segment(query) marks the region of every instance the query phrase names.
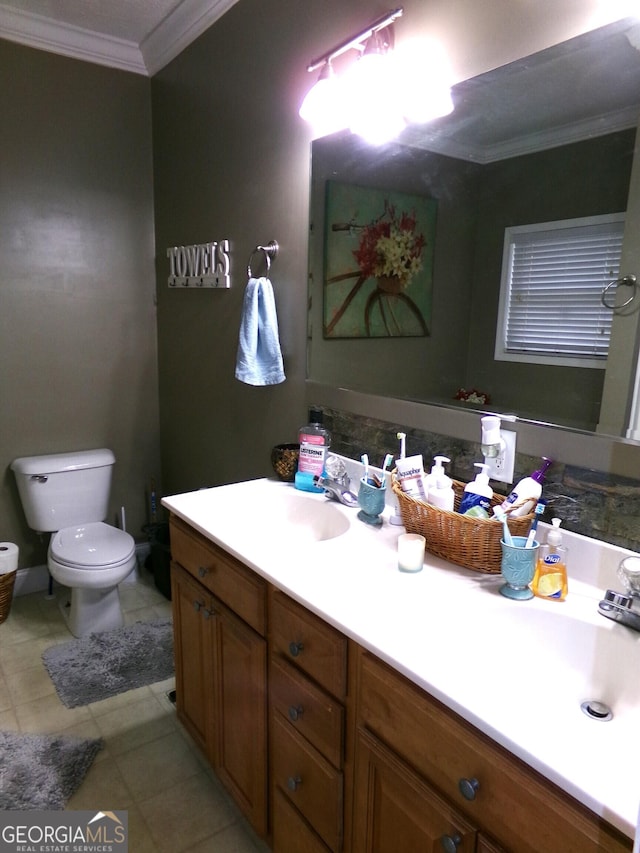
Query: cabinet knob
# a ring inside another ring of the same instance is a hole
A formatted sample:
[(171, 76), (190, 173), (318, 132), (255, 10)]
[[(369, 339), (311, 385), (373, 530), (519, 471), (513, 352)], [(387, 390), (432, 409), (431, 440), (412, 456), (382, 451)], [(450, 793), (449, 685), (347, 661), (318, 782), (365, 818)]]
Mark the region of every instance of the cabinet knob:
[(209, 609), (205, 608), (203, 611), (203, 615), (206, 620), (207, 618), (207, 620), (213, 616), (215, 616), (215, 611), (213, 608)]
[(200, 601), (195, 600), (193, 603), (194, 611), (199, 612), (203, 605), (204, 604)]
[(299, 705), (300, 706), (293, 706), (293, 705), (289, 707), (288, 715), (291, 721), (295, 722), (302, 716), (303, 712), (303, 707)]
[(459, 779), (458, 787), (460, 792), (465, 799), (469, 801), (473, 801), (480, 786), (479, 781), (475, 778), (468, 779), (464, 778)]
[(462, 837), (457, 834), (453, 835), (443, 835), (440, 839), (441, 846), (445, 853), (455, 853), (460, 847), (462, 843)]
[(290, 791), (294, 792), (301, 786), (302, 782), (301, 778), (298, 776), (293, 777), (289, 777), (287, 781), (287, 786)]
[(200, 578), (204, 578), (209, 572), (209, 568), (202, 566), (200, 566), (198, 570), (198, 575), (199, 573)]
[(292, 657), (296, 657), (303, 651), (304, 647), (303, 643), (299, 641), (297, 642), (292, 641), (289, 645), (289, 651)]

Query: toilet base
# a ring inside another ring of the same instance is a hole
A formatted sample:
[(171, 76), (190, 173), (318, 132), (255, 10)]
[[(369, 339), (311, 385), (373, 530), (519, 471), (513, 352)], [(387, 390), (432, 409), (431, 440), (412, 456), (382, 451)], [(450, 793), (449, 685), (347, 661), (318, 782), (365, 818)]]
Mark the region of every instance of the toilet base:
[(123, 626), (124, 621), (120, 603), (118, 587), (107, 589), (97, 589), (73, 588), (69, 590), (71, 597), (70, 606), (62, 607), (62, 611), (69, 629), (74, 636), (79, 638), (92, 633), (97, 633), (112, 630)]

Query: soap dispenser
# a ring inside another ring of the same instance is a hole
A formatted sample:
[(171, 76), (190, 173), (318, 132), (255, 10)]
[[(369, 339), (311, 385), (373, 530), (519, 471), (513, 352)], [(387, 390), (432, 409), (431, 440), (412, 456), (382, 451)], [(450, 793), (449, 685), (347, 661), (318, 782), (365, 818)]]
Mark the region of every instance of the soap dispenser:
[(489, 484), (489, 477), (488, 473), (489, 466), (485, 463), (474, 463), (474, 466), (480, 469), (474, 480), (465, 486), (458, 512), (464, 514), (474, 511), (470, 514), (481, 515), (486, 512), (486, 517), (489, 517), (493, 495), (493, 490)]
[(539, 556), (532, 585), (532, 590), (537, 597), (560, 601), (564, 601), (568, 592), (568, 587), (566, 561), (568, 550), (562, 543), (562, 533), (560, 529), (561, 519), (553, 518), (551, 527), (548, 533), (546, 544), (540, 546)]
[(453, 512), (454, 508), (455, 494), (452, 486), (452, 482), (451, 478), (447, 476), (444, 470), (443, 463), (451, 461), (445, 457), (436, 456), (434, 465), (430, 473), (427, 478), (428, 491), (427, 502), (440, 509)]
[(435, 487), (436, 482), (439, 476), (442, 475), (446, 476), (446, 474), (443, 463), (449, 463), (450, 459), (443, 456), (434, 456), (434, 464), (431, 469), (430, 473), (423, 478), (425, 491), (427, 495), (431, 487)]

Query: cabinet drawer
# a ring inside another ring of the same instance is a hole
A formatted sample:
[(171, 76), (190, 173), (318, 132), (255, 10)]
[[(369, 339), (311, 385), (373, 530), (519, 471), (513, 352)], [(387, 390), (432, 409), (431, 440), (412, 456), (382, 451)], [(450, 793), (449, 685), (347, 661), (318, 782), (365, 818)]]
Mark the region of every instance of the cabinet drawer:
[(308, 674), (325, 689), (338, 698), (343, 699), (346, 693), (346, 674), (347, 640), (341, 633), (279, 591), (274, 590), (271, 605), (271, 632), (272, 648)]
[[(543, 850), (582, 853), (631, 850), (631, 843), (613, 829), (542, 777), (369, 653), (363, 653), (360, 660), (359, 710), (361, 722), (376, 734), (502, 845), (519, 853), (539, 853)], [(467, 779), (479, 782), (474, 799), (468, 800), (459, 792), (459, 781)]]
[(194, 577), (229, 607), (263, 637), (266, 632), (266, 583), (258, 576), (179, 519), (172, 515), (170, 522), (170, 534), (172, 558), (181, 565)]
[(270, 697), (272, 710), (278, 712), (337, 768), (342, 768), (343, 748), (344, 710), (340, 704), (283, 659), (275, 656), (271, 659), (270, 678)]
[(272, 745), (273, 777), (275, 784), (299, 810), (331, 850), (336, 851), (341, 850), (342, 838), (343, 791), (343, 776), (327, 760), (276, 713), (271, 715), (272, 725)]
[(273, 827), (272, 842), (274, 853), (329, 853), (329, 849), (280, 790), (276, 789), (274, 793), (273, 808)]

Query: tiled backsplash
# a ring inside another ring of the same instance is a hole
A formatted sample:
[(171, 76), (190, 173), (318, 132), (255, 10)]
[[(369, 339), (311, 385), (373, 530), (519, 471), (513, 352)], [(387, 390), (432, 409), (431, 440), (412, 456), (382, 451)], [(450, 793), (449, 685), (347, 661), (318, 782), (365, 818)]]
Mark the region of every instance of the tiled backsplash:
[[(565, 529), (640, 552), (640, 480), (567, 465), (558, 460), (549, 469), (543, 492), (548, 505), (543, 519), (548, 522), (553, 517), (561, 518)], [(325, 424), (332, 434), (331, 450), (349, 457), (359, 459), (362, 453), (367, 453), (372, 464), (379, 466), (387, 452), (398, 453), (397, 431), (406, 432), (406, 455), (422, 454), (427, 471), (435, 455), (443, 455), (453, 460), (447, 468), (452, 477), (465, 482), (473, 479), (477, 471), (472, 465), (482, 460), (479, 444), (433, 433), (333, 409), (325, 409)], [(514, 483), (540, 466), (540, 458), (516, 453)], [(496, 491), (509, 491), (509, 486), (500, 484)]]

